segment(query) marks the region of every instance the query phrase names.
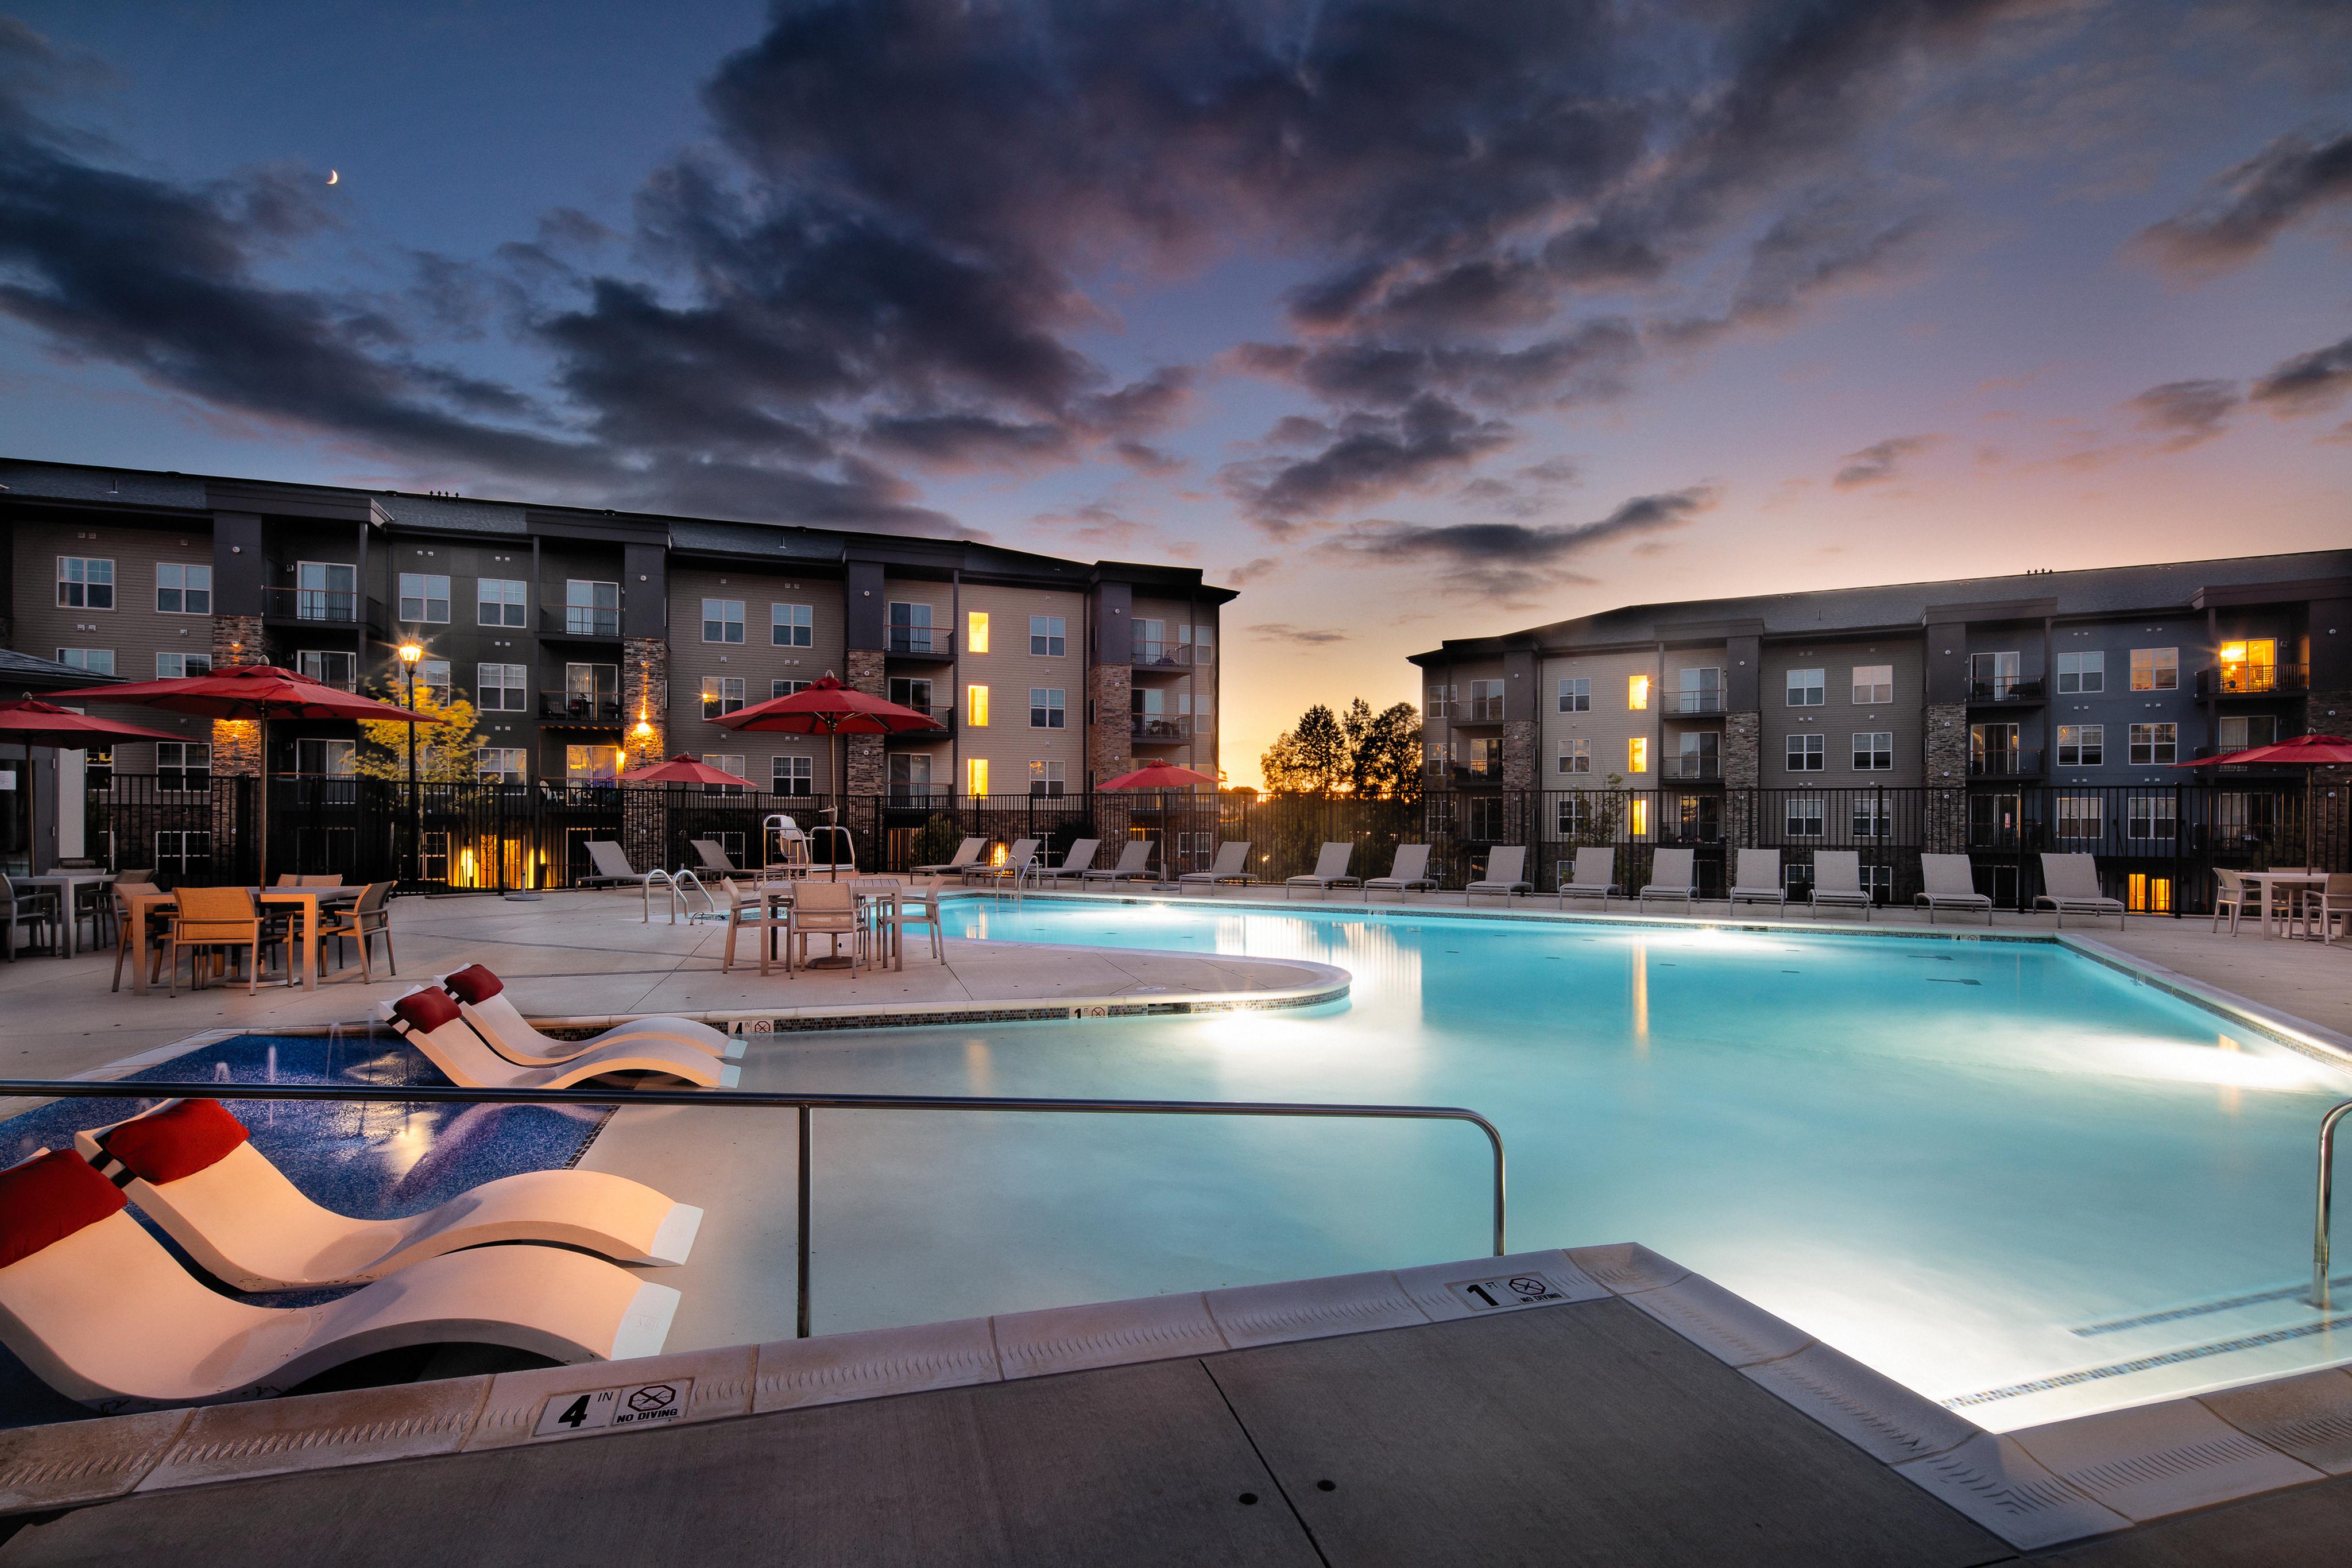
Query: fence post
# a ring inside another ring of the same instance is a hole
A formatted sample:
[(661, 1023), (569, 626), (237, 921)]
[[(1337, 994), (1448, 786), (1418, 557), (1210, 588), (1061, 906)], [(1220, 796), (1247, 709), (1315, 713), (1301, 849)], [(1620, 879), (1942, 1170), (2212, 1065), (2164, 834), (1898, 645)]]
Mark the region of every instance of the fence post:
[(2181, 808), (2183, 804), (2181, 785), (2177, 781), (2173, 787), (2172, 862), (2170, 912), (2176, 920), (2181, 918), (2181, 906), (2185, 892), (2182, 882), (2180, 845), (2181, 834), (2185, 826)]

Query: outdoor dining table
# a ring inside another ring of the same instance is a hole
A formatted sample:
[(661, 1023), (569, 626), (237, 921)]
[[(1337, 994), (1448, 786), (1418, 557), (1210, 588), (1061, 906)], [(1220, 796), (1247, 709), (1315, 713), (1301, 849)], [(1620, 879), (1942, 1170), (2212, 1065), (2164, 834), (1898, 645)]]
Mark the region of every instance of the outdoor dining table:
[(11, 875), (9, 881), (19, 887), (55, 890), (60, 905), (59, 923), (62, 929), (58, 956), (71, 957), (78, 950), (78, 923), (73, 916), (76, 892), (82, 886), (113, 881), (113, 873), (93, 869), (84, 870), (57, 871), (32, 875)]
[(2328, 874), (2323, 871), (2294, 870), (2240, 873), (2242, 881), (2256, 884), (2261, 891), (2260, 919), (2262, 936), (2266, 939), (2273, 936), (2271, 927), (2274, 888), (2290, 889), (2305, 886), (2325, 888)]
[[(903, 970), (903, 940), (896, 921), (900, 896), (899, 883), (861, 877), (852, 883), (859, 918), (874, 917), (878, 937), (884, 942), (889, 967)], [(790, 905), (798, 885), (796, 882), (772, 883), (761, 883), (756, 890), (772, 913), (776, 905)], [(781, 926), (771, 925), (768, 931), (771, 958), (774, 956), (774, 942), (780, 938)], [(834, 942), (837, 956), (838, 937)]]
[[(366, 890), (362, 887), (248, 887), (259, 903), (300, 905), (300, 987), (313, 989), (317, 975), (320, 907), (355, 901)], [(135, 933), (134, 990), (142, 995), (148, 990), (149, 958), (148, 915), (152, 910), (177, 907), (175, 895), (169, 893), (130, 895), (127, 902), (131, 933)]]

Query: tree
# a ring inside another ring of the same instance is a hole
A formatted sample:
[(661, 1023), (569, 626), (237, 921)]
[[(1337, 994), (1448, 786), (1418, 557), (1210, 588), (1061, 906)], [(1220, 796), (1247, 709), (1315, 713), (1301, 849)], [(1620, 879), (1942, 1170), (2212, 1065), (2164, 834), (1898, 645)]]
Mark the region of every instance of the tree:
[(1318, 704), (1306, 711), (1295, 730), (1284, 732), (1262, 756), (1260, 764), (1269, 789), (1275, 792), (1331, 792), (1348, 788), (1351, 770), (1349, 742), (1339, 720), (1328, 706)]
[(1283, 733), (1260, 758), (1269, 793), (1347, 793), (1360, 797), (1402, 797), (1418, 794), (1421, 778), (1422, 720), (1417, 707), (1403, 702), (1377, 713), (1360, 696), (1339, 716), (1319, 704), (1305, 712), (1296, 728)]
[(1373, 716), (1360, 699), (1350, 710), (1351, 720), (1357, 708), (1364, 708), (1366, 716), (1359, 733), (1352, 739), (1351, 768), (1358, 795), (1408, 797), (1419, 794), (1423, 775), (1423, 722), (1419, 709), (1412, 702), (1399, 703)]
[[(432, 687), (417, 685), (412, 710), (430, 716), (414, 726), (417, 747), (416, 778), (422, 782), (446, 783), (476, 781), (480, 775), (477, 760), (476, 711), (470, 702), (452, 692), (451, 700), (443, 703)], [(359, 776), (404, 782), (407, 779), (410, 726), (404, 721), (361, 721), (364, 743), (354, 758), (353, 770)], [(396, 704), (403, 693), (379, 691), (375, 694)]]

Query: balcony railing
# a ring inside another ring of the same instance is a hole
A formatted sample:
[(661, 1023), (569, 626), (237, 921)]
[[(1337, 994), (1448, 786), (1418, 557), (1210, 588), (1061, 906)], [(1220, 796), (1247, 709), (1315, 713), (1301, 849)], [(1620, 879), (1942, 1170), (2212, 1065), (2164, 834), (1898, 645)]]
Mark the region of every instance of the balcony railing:
[(1663, 775), (1667, 780), (1686, 782), (1720, 779), (1720, 757), (1715, 756), (1676, 754), (1665, 757)]
[(2309, 666), (2299, 664), (2242, 664), (2213, 665), (2199, 673), (2198, 694), (2200, 697), (2251, 695), (2305, 691), (2309, 685)]
[(889, 741), (921, 744), (947, 738), (954, 730), (958, 716), (957, 706), (952, 703), (909, 703), (901, 705), (931, 717), (942, 727), (938, 729), (915, 729), (890, 732), (885, 738)]
[(1499, 787), (1503, 779), (1503, 769), (1499, 762), (1479, 762), (1459, 763), (1432, 762), (1425, 765), (1425, 775), (1431, 779), (1457, 785)]
[(622, 716), (621, 700), (617, 694), (598, 694), (555, 691), (543, 691), (539, 694), (539, 716), (542, 718), (606, 725), (619, 725)]
[(954, 633), (948, 629), (911, 626), (893, 626), (887, 629), (885, 651), (889, 656), (948, 660), (954, 658)]
[(356, 624), (360, 602), (355, 591), (295, 588), (264, 588), (264, 614), (270, 619), (347, 624)]
[(941, 784), (892, 781), (887, 784), (887, 803), (891, 808), (942, 810), (952, 804), (952, 791), (948, 786)]
[(1130, 734), (1132, 739), (1150, 743), (1187, 741), (1192, 736), (1192, 722), (1189, 716), (1134, 715), (1131, 718)]
[(1505, 716), (1505, 700), (1500, 695), (1463, 700), (1453, 704), (1454, 723), (1463, 724), (1488, 724), (1503, 722)]
[(541, 624), (543, 634), (604, 639), (618, 639), (621, 635), (621, 612), (616, 608), (564, 606), (544, 608), (541, 612)]
[(1969, 763), (1969, 776), (1977, 778), (2016, 778), (2039, 776), (2042, 770), (2042, 756), (2039, 750), (2010, 749), (1991, 750), (1972, 754)]
[(1972, 678), (1969, 683), (1968, 701), (1972, 704), (2039, 703), (2045, 700), (2045, 681), (2041, 677), (2028, 678), (1992, 677), (1989, 678)]
[(1719, 716), (1725, 712), (1723, 695), (1720, 691), (1678, 691), (1666, 694), (1666, 712), (1686, 715)]
[(1213, 646), (1202, 646), (1192, 643), (1162, 641), (1139, 640), (1133, 645), (1131, 663), (1135, 668), (1186, 668), (1213, 663)]

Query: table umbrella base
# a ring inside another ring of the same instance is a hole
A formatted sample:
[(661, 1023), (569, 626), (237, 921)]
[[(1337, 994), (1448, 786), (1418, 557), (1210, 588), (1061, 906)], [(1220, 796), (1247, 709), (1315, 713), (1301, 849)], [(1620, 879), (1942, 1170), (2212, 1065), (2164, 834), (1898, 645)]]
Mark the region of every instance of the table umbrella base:
[(854, 967), (855, 960), (849, 956), (835, 954), (809, 959), (802, 967), (810, 969), (848, 969)]

